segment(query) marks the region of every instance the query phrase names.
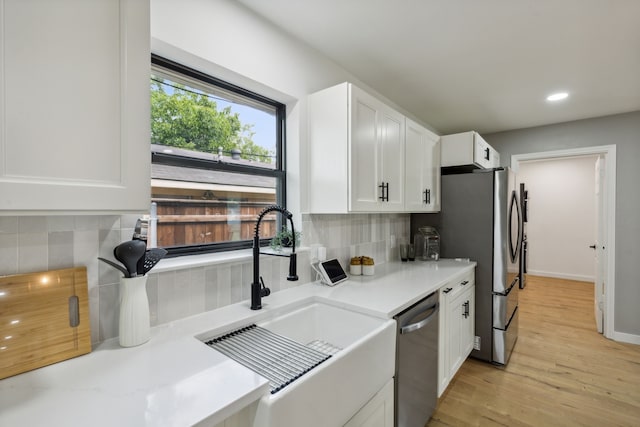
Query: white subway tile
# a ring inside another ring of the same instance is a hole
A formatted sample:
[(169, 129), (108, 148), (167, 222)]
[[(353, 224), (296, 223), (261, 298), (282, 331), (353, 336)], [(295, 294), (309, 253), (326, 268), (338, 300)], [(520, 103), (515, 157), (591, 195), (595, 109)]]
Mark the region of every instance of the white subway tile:
[(18, 273), (27, 273), (48, 270), (48, 246), (47, 248), (48, 235), (45, 231), (38, 233), (20, 233), (18, 236)]
[(18, 234), (0, 234), (0, 275), (10, 275), (18, 273)]
[(36, 233), (42, 233), (47, 231), (47, 217), (43, 216), (22, 216), (18, 218), (18, 229), (19, 233), (29, 233), (27, 234)]
[(205, 311), (213, 310), (214, 309), (220, 307), (218, 299), (219, 298), (218, 279), (218, 269), (214, 267), (210, 267), (205, 269), (204, 278), (205, 281), (204, 286), (204, 297)]
[(4, 233), (14, 234), (18, 232), (18, 217), (14, 216), (5, 216), (7, 217), (0, 216), (0, 234), (6, 234)]
[(218, 295), (218, 306), (220, 307), (225, 306), (231, 304), (231, 269), (229, 265), (221, 265), (215, 268), (217, 273)]
[(52, 232), (73, 231), (75, 228), (75, 221), (73, 216), (50, 216), (46, 218), (47, 220), (47, 231)]
[(101, 341), (118, 336), (119, 318), (119, 284), (111, 284), (109, 285), (101, 286), (98, 288), (99, 294), (99, 324), (98, 322), (99, 340)]

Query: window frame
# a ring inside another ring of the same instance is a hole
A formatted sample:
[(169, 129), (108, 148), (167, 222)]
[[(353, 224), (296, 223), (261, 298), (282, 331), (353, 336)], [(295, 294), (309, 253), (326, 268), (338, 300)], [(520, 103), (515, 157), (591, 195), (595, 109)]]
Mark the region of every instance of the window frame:
[[(212, 85), (269, 106), (274, 107), (276, 114), (276, 157), (274, 169), (261, 168), (238, 164), (186, 157), (173, 154), (153, 152), (151, 153), (151, 163), (198, 169), (216, 170), (224, 172), (271, 177), (276, 179), (276, 203), (286, 209), (286, 149), (286, 105), (251, 91), (163, 57), (156, 54), (151, 54), (151, 74), (155, 68), (165, 69), (206, 84)], [(253, 244), (251, 240), (241, 240), (195, 245), (174, 246), (165, 248), (168, 252), (167, 257), (172, 257), (246, 249), (251, 248)], [(261, 247), (270, 244), (271, 238), (260, 238)], [(282, 218), (278, 215), (277, 222), (277, 230), (282, 226)]]

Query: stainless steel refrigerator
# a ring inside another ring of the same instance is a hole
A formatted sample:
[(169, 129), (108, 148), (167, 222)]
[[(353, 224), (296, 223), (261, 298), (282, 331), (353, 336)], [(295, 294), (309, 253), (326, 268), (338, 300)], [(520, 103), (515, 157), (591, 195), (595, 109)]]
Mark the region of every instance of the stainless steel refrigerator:
[(508, 168), (500, 168), (442, 175), (441, 182), (441, 212), (437, 214), (411, 214), (412, 235), (423, 225), (436, 226), (440, 233), (441, 247), (441, 258), (469, 258), (477, 262), (476, 274), (475, 347), (470, 356), (496, 364), (506, 365), (516, 342), (518, 333), (518, 316), (519, 262), (523, 233), (523, 227), (519, 189), (515, 181), (515, 174)]

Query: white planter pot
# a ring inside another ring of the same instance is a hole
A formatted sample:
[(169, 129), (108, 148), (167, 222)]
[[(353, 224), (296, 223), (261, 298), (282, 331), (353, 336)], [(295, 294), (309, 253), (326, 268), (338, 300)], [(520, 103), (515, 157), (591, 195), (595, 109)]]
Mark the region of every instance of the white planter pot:
[(131, 278), (120, 278), (120, 305), (119, 328), (119, 342), (121, 346), (126, 347), (136, 346), (147, 342), (150, 338), (150, 319), (149, 304), (146, 291), (146, 286), (147, 276), (139, 276)]

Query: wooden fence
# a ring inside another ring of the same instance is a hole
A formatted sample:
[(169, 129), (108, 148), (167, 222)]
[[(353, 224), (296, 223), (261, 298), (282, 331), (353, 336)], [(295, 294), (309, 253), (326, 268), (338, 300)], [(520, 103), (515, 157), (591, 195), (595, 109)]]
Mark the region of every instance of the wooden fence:
[[(157, 227), (157, 243), (159, 247), (166, 247), (203, 244), (228, 241), (249, 240), (253, 238), (257, 217), (260, 212), (273, 203), (249, 202), (241, 202), (233, 203), (222, 201), (196, 200), (154, 199), (157, 205), (158, 222)], [(270, 213), (264, 217), (260, 227), (260, 238), (271, 237), (275, 235), (277, 226), (275, 213)]]

